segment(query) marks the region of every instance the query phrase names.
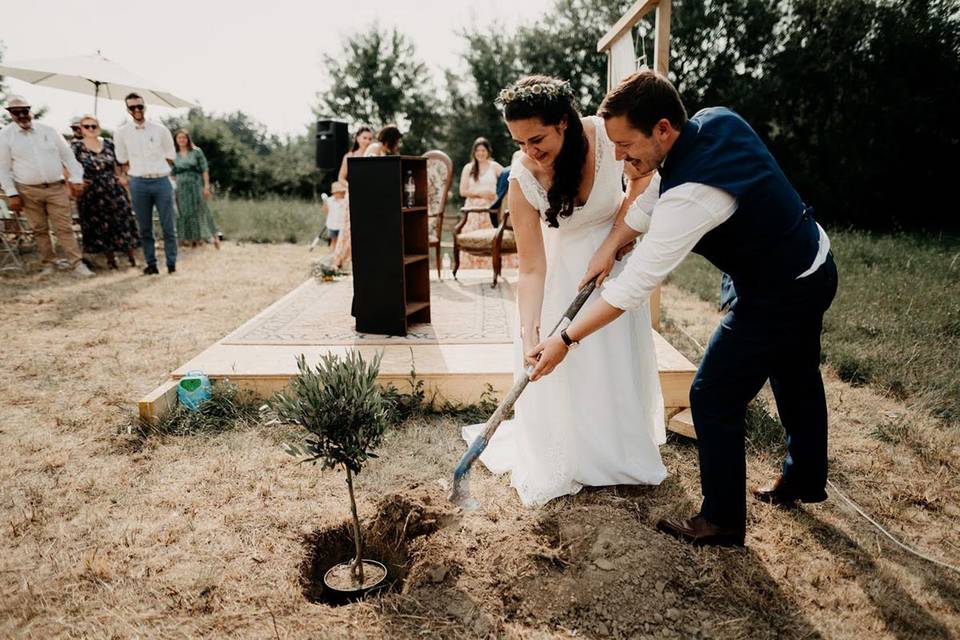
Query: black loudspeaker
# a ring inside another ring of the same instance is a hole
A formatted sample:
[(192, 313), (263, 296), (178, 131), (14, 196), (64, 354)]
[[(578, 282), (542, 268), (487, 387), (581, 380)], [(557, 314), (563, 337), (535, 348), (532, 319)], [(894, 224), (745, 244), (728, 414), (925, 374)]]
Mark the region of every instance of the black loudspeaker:
[(349, 148), (348, 129), (346, 122), (335, 120), (319, 120), (317, 124), (316, 143), (316, 164), (319, 169), (334, 170), (339, 169), (343, 157)]

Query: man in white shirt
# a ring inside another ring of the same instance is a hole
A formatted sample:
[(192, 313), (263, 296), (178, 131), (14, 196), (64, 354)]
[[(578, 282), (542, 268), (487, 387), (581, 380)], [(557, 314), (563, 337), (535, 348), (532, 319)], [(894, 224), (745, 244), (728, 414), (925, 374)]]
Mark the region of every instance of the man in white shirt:
[(33, 231), (38, 251), (44, 263), (42, 275), (54, 273), (57, 262), (50, 235), (53, 231), (70, 267), (76, 276), (87, 278), (95, 275), (83, 264), (80, 248), (73, 230), (70, 200), (64, 184), (64, 168), (69, 175), (69, 189), (74, 198), (83, 191), (83, 170), (61, 135), (53, 128), (41, 123), (33, 123), (30, 104), (23, 97), (14, 95), (8, 98), (6, 108), (14, 121), (0, 131), (0, 186), (9, 199), (9, 208), (16, 212), (23, 211)]
[(133, 121), (119, 128), (114, 137), (115, 150), (118, 163), (129, 180), (133, 208), (137, 219), (146, 265), (144, 275), (158, 275), (153, 224), (153, 208), (157, 208), (163, 234), (165, 259), (168, 273), (176, 272), (177, 239), (173, 189), (169, 176), (175, 156), (174, 142), (171, 133), (164, 125), (145, 120), (145, 102), (139, 94), (131, 93), (124, 99)]
[(744, 432), (746, 407), (769, 378), (787, 438), (787, 455), (780, 478), (753, 494), (760, 500), (782, 505), (826, 500), (827, 452), (827, 410), (819, 368), (822, 319), (837, 290), (837, 274), (827, 237), (756, 133), (740, 116), (725, 108), (704, 109), (689, 119), (674, 87), (665, 78), (647, 70), (630, 75), (606, 97), (599, 111), (619, 158), (630, 163), (639, 176), (656, 172), (649, 186), (617, 222), (590, 263), (583, 284), (597, 276), (598, 286), (611, 270), (617, 250), (646, 232), (619, 277), (607, 282), (600, 297), (565, 330), (537, 346), (530, 355), (540, 358), (530, 379), (548, 374), (578, 342), (620, 316), (624, 311), (647, 303), (650, 293), (693, 250), (729, 275), (737, 294), (702, 358), (690, 394), (699, 454), (703, 502), (699, 513), (684, 521), (660, 520), (658, 530), (698, 545), (743, 545), (745, 532), (746, 502)]

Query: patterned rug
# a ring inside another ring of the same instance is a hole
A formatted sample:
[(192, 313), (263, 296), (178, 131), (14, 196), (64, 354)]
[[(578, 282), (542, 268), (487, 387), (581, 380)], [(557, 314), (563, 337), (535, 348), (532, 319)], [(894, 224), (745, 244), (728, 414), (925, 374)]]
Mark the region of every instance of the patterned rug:
[(224, 338), (220, 343), (234, 345), (338, 345), (367, 344), (371, 345), (508, 343), (512, 341), (512, 327), (515, 320), (515, 293), (511, 283), (504, 281), (495, 289), (490, 288), (490, 275), (486, 272), (479, 271), (474, 274), (458, 274), (459, 282), (447, 276), (441, 281), (431, 280), (431, 324), (413, 324), (406, 337), (356, 333), (355, 321), (349, 312), (352, 300), (352, 280), (348, 278), (326, 283), (311, 279)]

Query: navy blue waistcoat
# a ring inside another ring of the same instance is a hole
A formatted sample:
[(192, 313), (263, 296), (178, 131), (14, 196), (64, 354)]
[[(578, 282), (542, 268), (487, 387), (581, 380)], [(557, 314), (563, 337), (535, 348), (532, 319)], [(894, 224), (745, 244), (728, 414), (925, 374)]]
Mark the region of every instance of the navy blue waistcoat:
[(729, 219), (704, 235), (693, 250), (731, 276), (738, 293), (773, 294), (810, 267), (818, 252), (819, 232), (808, 209), (762, 141), (746, 121), (729, 109), (718, 107), (701, 110), (689, 120), (671, 149), (660, 171), (660, 194), (685, 182), (702, 183), (725, 191), (737, 199), (737, 209)]

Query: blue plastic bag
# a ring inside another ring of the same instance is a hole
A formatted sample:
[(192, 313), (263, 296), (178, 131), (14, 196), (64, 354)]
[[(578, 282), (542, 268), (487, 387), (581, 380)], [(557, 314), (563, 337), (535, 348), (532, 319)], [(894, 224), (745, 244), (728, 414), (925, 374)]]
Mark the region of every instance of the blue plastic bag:
[(180, 380), (177, 386), (177, 393), (179, 402), (189, 410), (194, 411), (198, 410), (201, 404), (211, 398), (212, 388), (210, 380), (201, 370), (190, 370)]

